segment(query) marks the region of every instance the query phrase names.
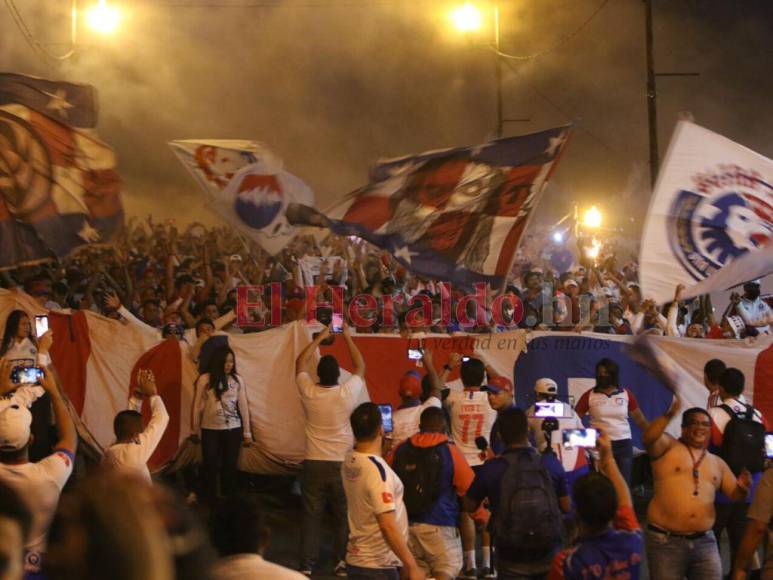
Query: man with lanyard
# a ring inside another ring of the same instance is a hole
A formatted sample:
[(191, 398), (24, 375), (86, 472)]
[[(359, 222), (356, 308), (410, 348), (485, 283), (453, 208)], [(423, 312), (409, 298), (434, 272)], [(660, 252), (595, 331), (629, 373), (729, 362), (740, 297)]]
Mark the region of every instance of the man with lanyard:
[[(36, 462), (29, 462), (29, 448), (32, 441), (31, 430), (32, 415), (25, 407), (14, 404), (0, 411), (0, 480), (16, 490), (32, 514), (32, 527), (25, 546), (26, 553), (24, 566), (26, 579), (42, 578), (41, 570), (46, 548), (46, 537), (50, 523), (58, 504), (60, 494), (72, 471), (78, 438), (76, 429), (67, 409), (66, 404), (50, 371), (46, 370), (39, 383), (50, 397), (59, 434), (59, 439), (50, 455)], [(10, 364), (6, 361), (0, 368), (0, 381), (6, 381), (10, 373)]]
[(551, 440), (547, 442), (543, 427), (545, 416), (537, 416), (537, 407), (539, 403), (558, 403), (558, 387), (555, 381), (549, 378), (539, 378), (535, 384), (535, 392), (537, 405), (533, 405), (527, 410), (530, 432), (539, 451), (544, 452), (549, 445), (560, 460), (565, 471), (570, 491), (578, 478), (589, 472), (589, 465), (584, 448), (578, 447), (567, 448), (562, 444), (561, 431), (568, 429), (583, 429), (583, 424), (570, 405), (563, 403), (563, 415), (556, 418), (559, 427), (551, 432)]
[[(668, 411), (651, 422), (644, 434), (643, 440), (652, 462), (654, 494), (647, 511), (646, 551), (652, 580), (681, 580), (684, 576), (706, 580), (721, 580), (722, 566), (717, 542), (712, 528), (715, 522), (715, 495), (719, 489), (734, 501), (745, 501), (751, 486), (751, 476), (746, 470), (737, 478), (722, 459), (708, 452), (706, 448), (710, 439), (711, 423), (709, 414), (705, 409), (697, 407), (689, 409), (682, 414), (682, 434), (679, 440), (665, 433), (665, 429), (678, 412), (681, 404), (677, 396)], [(669, 379), (671, 386), (675, 387), (673, 380)]]
[[(729, 422), (736, 417), (746, 417), (767, 427), (765, 419), (759, 411), (747, 403), (743, 395), (745, 380), (743, 373), (739, 370), (734, 368), (726, 368), (719, 377), (719, 395), (720, 401), (718, 405), (709, 409), (712, 421), (710, 450), (714, 453), (721, 453), (724, 435)], [(727, 529), (731, 552), (731, 562), (735, 559), (743, 535), (747, 517), (747, 513), (752, 497), (762, 475), (761, 471), (752, 473), (752, 491), (745, 501), (734, 503), (722, 493), (718, 493), (716, 499), (716, 519), (713, 530), (719, 541), (723, 530)]]

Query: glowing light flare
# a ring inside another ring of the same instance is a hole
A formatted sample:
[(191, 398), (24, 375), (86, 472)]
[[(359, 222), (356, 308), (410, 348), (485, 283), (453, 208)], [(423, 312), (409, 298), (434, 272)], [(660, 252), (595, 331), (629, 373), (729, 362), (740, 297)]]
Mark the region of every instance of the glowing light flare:
[(455, 28), (460, 32), (467, 33), (479, 30), (481, 28), (482, 18), (480, 10), (468, 2), (453, 10), (450, 15), (451, 20)]
[(564, 241), (564, 237), (562, 232), (561, 231), (557, 231), (552, 234), (552, 238), (555, 243), (559, 244), (563, 242)]
[(114, 33), (117, 29), (121, 18), (120, 12), (117, 7), (107, 5), (106, 0), (98, 0), (100, 1), (87, 12), (87, 21), (89, 25), (95, 32), (106, 35)]
[(601, 251), (602, 245), (597, 239), (593, 238), (590, 246), (586, 250), (586, 254), (588, 258), (595, 260), (597, 259)]
[(582, 225), (589, 228), (599, 228), (602, 223), (602, 215), (596, 206), (590, 206), (592, 207), (585, 211), (582, 221)]

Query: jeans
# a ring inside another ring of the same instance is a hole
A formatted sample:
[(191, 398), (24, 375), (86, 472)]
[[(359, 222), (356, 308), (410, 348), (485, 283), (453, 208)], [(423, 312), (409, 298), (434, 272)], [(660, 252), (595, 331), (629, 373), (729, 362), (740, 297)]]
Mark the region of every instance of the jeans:
[(631, 487), (631, 483), (633, 464), (633, 444), (631, 439), (625, 439), (612, 441), (612, 448), (614, 457), (618, 467), (629, 488)]
[(212, 507), (216, 501), (218, 496), (218, 479), (221, 479), (221, 490), (224, 495), (233, 494), (237, 489), (237, 469), (239, 453), (241, 448), (243, 428), (239, 427), (234, 429), (223, 430), (201, 429), (203, 485), (203, 491), (206, 502)]
[(399, 580), (400, 576), (397, 568), (367, 568), (349, 565), (347, 564), (346, 570), (347, 572), (347, 577), (351, 580)]
[(713, 530), (718, 542), (721, 541), (722, 531), (727, 528), (731, 557), (730, 563), (734, 562), (737, 551), (745, 531), (746, 521), (749, 504), (743, 503), (718, 503), (715, 505), (716, 511), (716, 518)]
[(722, 580), (722, 569), (719, 549), (713, 531), (707, 532), (705, 536), (694, 540), (672, 536), (668, 534), (646, 529), (646, 549), (651, 580), (681, 580), (686, 577), (690, 580)]
[(341, 477), (341, 462), (313, 460), (304, 460), (301, 478), (302, 498), (304, 513), (301, 541), (301, 568), (305, 570), (313, 570), (319, 554), (321, 524), (327, 503), (330, 503), (334, 520), (333, 541), (333, 552), (334, 562), (342, 561), (345, 557), (347, 534), (347, 504)]

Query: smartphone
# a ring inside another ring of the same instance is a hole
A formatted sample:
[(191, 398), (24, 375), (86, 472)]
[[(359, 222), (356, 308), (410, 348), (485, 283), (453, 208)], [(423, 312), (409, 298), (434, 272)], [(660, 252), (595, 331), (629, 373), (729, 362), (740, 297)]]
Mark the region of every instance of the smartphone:
[(39, 338), (46, 332), (49, 330), (49, 323), (47, 315), (37, 315), (34, 317), (35, 325), (35, 336)]
[(564, 410), (564, 403), (556, 401), (552, 402), (544, 401), (537, 401), (535, 405), (535, 417), (556, 417), (558, 418), (565, 417)]
[(392, 406), (389, 404), (379, 404), (378, 407), (381, 414), (382, 424), (386, 433), (390, 433), (393, 431), (392, 410)]
[(421, 360), (423, 355), (422, 350), (419, 348), (415, 349), (413, 348), (409, 348), (408, 351), (408, 356), (409, 360)]
[(24, 367), (20, 366), (13, 369), (11, 375), (11, 379), (14, 384), (34, 384), (39, 382), (39, 380), (43, 375), (43, 370), (38, 367)]
[(766, 455), (769, 459), (773, 459), (773, 433), (766, 433), (765, 438), (765, 443)]
[(596, 447), (597, 435), (597, 430), (589, 428), (590, 429), (570, 429), (562, 430), (562, 436), (564, 448), (569, 449), (580, 447), (592, 448)]
[(343, 315), (334, 313), (332, 314), (331, 331), (333, 334), (342, 333), (343, 329)]
[(467, 362), (472, 358), (469, 356), (462, 356), (462, 360), (463, 362)]

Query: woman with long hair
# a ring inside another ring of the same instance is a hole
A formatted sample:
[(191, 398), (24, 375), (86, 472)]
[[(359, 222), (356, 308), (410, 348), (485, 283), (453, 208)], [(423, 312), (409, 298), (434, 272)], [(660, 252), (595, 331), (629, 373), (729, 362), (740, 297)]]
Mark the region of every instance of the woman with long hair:
[(202, 447), (204, 496), (209, 504), (213, 505), (218, 495), (218, 480), (220, 479), (223, 494), (236, 492), (237, 464), (241, 445), (247, 446), (253, 441), (250, 426), (250, 417), (244, 381), (237, 373), (235, 355), (231, 349), (225, 346), (213, 352), (205, 372), (196, 380), (193, 408), (193, 419), (192, 430), (194, 438), (200, 438)]

